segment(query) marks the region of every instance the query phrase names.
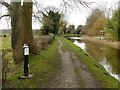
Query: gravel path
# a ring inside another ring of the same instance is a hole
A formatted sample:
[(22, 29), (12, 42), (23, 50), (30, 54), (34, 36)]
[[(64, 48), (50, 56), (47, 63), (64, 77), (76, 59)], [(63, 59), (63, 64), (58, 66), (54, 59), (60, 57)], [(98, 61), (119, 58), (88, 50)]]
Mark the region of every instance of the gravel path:
[[(61, 60), (62, 66), (61, 70), (59, 71), (55, 78), (51, 81), (50, 88), (82, 88), (80, 87), (85, 88), (94, 88), (96, 87), (95, 83), (96, 84), (94, 79), (92, 75), (87, 69), (86, 65), (80, 62), (80, 61), (75, 55), (75, 54), (67, 51), (63, 52), (61, 49), (62, 43), (59, 39), (60, 44), (59, 48), (59, 52), (61, 56)], [(85, 84), (84, 85), (80, 85), (81, 81), (83, 83), (81, 84)]]

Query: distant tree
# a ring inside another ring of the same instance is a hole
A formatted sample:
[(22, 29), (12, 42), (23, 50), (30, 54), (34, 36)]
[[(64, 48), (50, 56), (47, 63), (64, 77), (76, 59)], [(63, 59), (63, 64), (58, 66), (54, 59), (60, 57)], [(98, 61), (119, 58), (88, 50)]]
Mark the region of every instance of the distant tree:
[(66, 31), (66, 33), (73, 34), (75, 33), (75, 26), (73, 25), (69, 25)]
[(86, 33), (89, 35), (93, 35), (93, 33), (91, 33), (92, 29), (96, 22), (97, 19), (98, 21), (98, 18), (104, 18), (105, 17), (104, 12), (97, 8), (98, 9), (94, 9), (91, 14), (87, 19), (86, 28)]
[(120, 9), (116, 10), (115, 11), (114, 9), (113, 14), (111, 18), (107, 20), (107, 25), (105, 31), (106, 29), (106, 35), (109, 39), (110, 36), (112, 39), (118, 40), (120, 37), (118, 33), (120, 31), (118, 31), (120, 27), (119, 22), (118, 24), (119, 21)]
[(60, 22), (60, 27), (59, 31), (61, 34), (65, 34), (67, 29), (67, 22), (63, 19), (61, 19)]
[(46, 13), (48, 14), (46, 14), (42, 12), (43, 16), (43, 34), (48, 35), (49, 33), (58, 34), (59, 27), (61, 16), (62, 15), (58, 12), (59, 11), (55, 12), (51, 10)]
[(79, 34), (81, 34), (79, 33), (83, 30), (83, 26), (82, 25), (78, 25), (77, 30), (76, 28), (76, 33)]
[(96, 36), (100, 35), (98, 36), (100, 36), (101, 34), (101, 30), (104, 30), (104, 28), (106, 24), (106, 18), (100, 17), (100, 19), (99, 17), (93, 25), (91, 29), (91, 35)]

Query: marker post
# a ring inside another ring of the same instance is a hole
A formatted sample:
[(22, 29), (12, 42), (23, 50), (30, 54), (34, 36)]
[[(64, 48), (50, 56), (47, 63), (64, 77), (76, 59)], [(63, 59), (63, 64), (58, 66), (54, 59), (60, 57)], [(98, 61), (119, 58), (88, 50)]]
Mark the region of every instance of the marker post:
[(28, 62), (29, 56), (28, 58), (29, 54), (29, 48), (27, 44), (24, 44), (23, 48), (24, 50), (24, 74), (25, 78), (27, 76), (29, 76), (29, 71)]
[(18, 79), (23, 79), (30, 78), (34, 76), (33, 74), (29, 74), (29, 63), (28, 65), (29, 57), (29, 48), (27, 44), (25, 44), (23, 45), (24, 57), (24, 75), (22, 77), (18, 77)]

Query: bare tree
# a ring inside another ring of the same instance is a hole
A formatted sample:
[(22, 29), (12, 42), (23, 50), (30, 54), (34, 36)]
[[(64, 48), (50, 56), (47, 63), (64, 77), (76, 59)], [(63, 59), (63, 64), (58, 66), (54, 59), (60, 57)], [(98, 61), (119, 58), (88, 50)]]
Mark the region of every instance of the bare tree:
[(62, 0), (63, 2), (64, 7), (67, 8), (71, 8), (78, 7), (78, 9), (80, 5), (83, 5), (85, 7), (90, 7), (88, 6), (92, 3), (81, 0)]
[(17, 1), (19, 2), (14, 2), (11, 0), (10, 6), (8, 3), (4, 2), (0, 2), (3, 6), (4, 4), (8, 9), (9, 13), (10, 14), (1, 16), (1, 18), (5, 16), (10, 16), (11, 18), (11, 23), (12, 33), (11, 37), (13, 52), (13, 57), (16, 64), (20, 63), (23, 59), (23, 49), (22, 47), (24, 43), (27, 43), (30, 47), (30, 52), (32, 53), (36, 53), (36, 49), (35, 48), (33, 34), (32, 29), (32, 0), (31, 1), (31, 2), (24, 2), (23, 4), (23, 8), (21, 5), (21, 0)]

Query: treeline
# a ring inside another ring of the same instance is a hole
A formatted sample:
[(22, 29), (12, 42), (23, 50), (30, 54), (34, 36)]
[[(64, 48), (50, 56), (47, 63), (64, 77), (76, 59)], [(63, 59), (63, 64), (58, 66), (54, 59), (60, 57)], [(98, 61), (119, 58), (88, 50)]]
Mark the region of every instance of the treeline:
[(80, 34), (81, 31), (83, 27), (84, 26), (80, 25), (75, 29), (75, 26), (73, 25), (69, 25), (66, 20), (65, 20), (63, 16), (64, 16), (62, 12), (61, 14), (60, 11), (56, 10), (55, 11), (55, 7), (52, 11), (52, 9), (50, 9), (46, 12), (42, 12), (42, 18), (43, 16), (42, 21), (42, 25), (41, 30), (43, 35), (50, 35), (48, 34), (52, 33), (56, 35), (67, 34)]
[(118, 33), (118, 29), (119, 27), (118, 22), (119, 22), (118, 20), (120, 19), (118, 19), (120, 15), (118, 14), (120, 14), (120, 10), (118, 9), (112, 11), (112, 15), (109, 17), (107, 17), (105, 11), (104, 11), (100, 9), (96, 8), (97, 9), (92, 10), (91, 14), (88, 16), (87, 21), (85, 26), (81, 25), (78, 25), (78, 26), (76, 29), (74, 25), (70, 25), (63, 19), (63, 17), (64, 19), (63, 14), (62, 14), (58, 11), (49, 10), (46, 14), (44, 12), (43, 15), (43, 20), (42, 18), (43, 25), (41, 29), (42, 33), (46, 35), (48, 35), (50, 33), (62, 35), (60, 34), (82, 34), (90, 36), (99, 37), (103, 37), (105, 39), (118, 40), (120, 36)]
[(88, 16), (86, 24), (84, 27), (84, 28), (82, 32), (83, 34), (91, 36), (100, 36), (100, 37), (102, 36), (107, 39), (118, 40), (120, 36), (118, 32), (120, 31), (118, 31), (120, 27), (119, 25), (118, 25), (120, 13), (120, 9), (117, 9), (112, 11), (112, 15), (111, 17), (107, 17), (105, 14), (105, 12), (97, 8), (98, 9), (94, 9), (90, 15)]

